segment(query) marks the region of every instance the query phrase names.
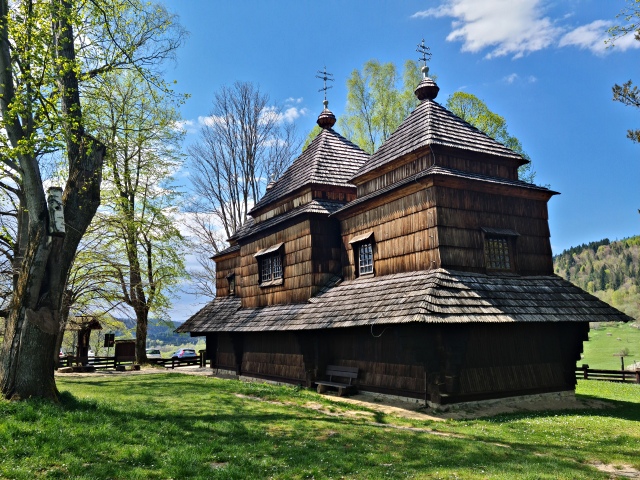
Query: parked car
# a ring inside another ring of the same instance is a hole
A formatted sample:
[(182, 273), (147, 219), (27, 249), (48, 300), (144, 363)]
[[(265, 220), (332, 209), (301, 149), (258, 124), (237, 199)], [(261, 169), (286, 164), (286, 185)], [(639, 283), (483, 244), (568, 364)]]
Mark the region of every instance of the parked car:
[(160, 350), (156, 349), (147, 349), (146, 352), (146, 357), (149, 359), (162, 359)]
[(184, 349), (184, 348), (178, 350), (172, 354), (171, 358), (192, 358), (197, 357), (197, 355), (194, 349)]

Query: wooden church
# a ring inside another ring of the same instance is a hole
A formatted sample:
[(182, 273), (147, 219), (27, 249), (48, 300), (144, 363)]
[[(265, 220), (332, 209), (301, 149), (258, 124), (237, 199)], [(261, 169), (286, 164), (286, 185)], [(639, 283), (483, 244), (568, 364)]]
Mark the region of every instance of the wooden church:
[(358, 390), (422, 399), (432, 406), (476, 400), (575, 390), (575, 367), (592, 322), (627, 321), (629, 317), (553, 274), (547, 203), (557, 192), (518, 180), (518, 167), (528, 161), (459, 118), (435, 101), (439, 88), (423, 66), (424, 77), (414, 92), (421, 103), (371, 157), (332, 129), (336, 118), (326, 106), (316, 121), (323, 130), (255, 205), (246, 224), (229, 239), (231, 246), (214, 257), (217, 267), (217, 297), (177, 329), (206, 339), (207, 354), (213, 368), (245, 376), (311, 386), (324, 375), (327, 364), (358, 368)]

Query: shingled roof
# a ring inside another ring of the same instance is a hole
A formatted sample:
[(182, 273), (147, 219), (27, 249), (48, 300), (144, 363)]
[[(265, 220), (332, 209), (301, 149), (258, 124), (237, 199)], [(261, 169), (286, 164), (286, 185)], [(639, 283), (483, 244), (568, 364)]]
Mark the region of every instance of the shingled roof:
[(256, 224), (252, 218), (248, 219), (236, 232), (230, 239), (237, 239), (249, 236), (284, 222), (300, 215), (311, 213), (329, 215), (335, 212), (344, 206), (344, 202), (339, 202), (321, 199), (315, 199), (310, 202), (295, 208), (287, 212)]
[(557, 276), (486, 275), (441, 269), (411, 272), (340, 282), (337, 277), (306, 304), (268, 306), (260, 308), (241, 309), (239, 300), (228, 297), (217, 298), (178, 328), (179, 332), (205, 333), (209, 332), (307, 330), (407, 323), (479, 323), (629, 321), (631, 318), (570, 283)]
[(404, 155), (423, 147), (437, 145), (449, 147), (518, 160), (523, 164), (527, 162), (522, 156), (487, 135), (460, 118), (433, 100), (425, 99), (418, 106), (403, 122), (397, 129), (356, 173), (353, 178), (361, 176)]
[(351, 186), (347, 182), (368, 159), (369, 155), (357, 146), (330, 128), (323, 128), (316, 137), (303, 152), (255, 205), (252, 212), (285, 196), (306, 185), (315, 184), (345, 186)]

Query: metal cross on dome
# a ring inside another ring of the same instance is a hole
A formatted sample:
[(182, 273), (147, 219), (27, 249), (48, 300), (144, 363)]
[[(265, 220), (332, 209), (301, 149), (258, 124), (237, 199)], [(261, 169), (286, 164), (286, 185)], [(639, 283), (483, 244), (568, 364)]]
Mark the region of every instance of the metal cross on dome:
[(422, 54), (419, 58), (419, 60), (423, 61), (425, 66), (430, 59), (432, 54), (431, 53), (429, 47), (426, 46), (423, 37), (421, 44), (418, 44), (417, 47), (416, 51)]
[(332, 86), (327, 86), (327, 81), (334, 81), (333, 76), (333, 74), (327, 72), (326, 70), (326, 66), (325, 66), (323, 71), (318, 71), (316, 77), (323, 80), (324, 84), (323, 88), (322, 88), (317, 91), (324, 91), (324, 99), (326, 102), (326, 93), (328, 89), (333, 88)]

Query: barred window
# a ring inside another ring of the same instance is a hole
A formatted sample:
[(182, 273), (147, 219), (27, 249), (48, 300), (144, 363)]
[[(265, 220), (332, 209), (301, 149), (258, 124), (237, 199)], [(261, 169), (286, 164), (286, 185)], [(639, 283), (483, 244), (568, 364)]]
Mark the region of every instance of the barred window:
[(259, 269), (259, 274), (260, 284), (264, 286), (278, 285), (282, 284), (283, 274), (283, 247), (284, 243), (279, 243), (263, 249), (254, 255), (258, 261)]
[(260, 267), (261, 283), (265, 283), (280, 279), (282, 279), (283, 275), (282, 257), (277, 252), (276, 254), (267, 256), (260, 258)]
[(504, 237), (498, 237), (494, 238), (485, 238), (485, 250), (486, 268), (492, 270), (511, 270), (512, 268), (510, 253), (509, 239)]
[(358, 270), (360, 275), (366, 274), (373, 273), (373, 256), (372, 243), (368, 242), (366, 243), (361, 243), (358, 248), (359, 254), (359, 261)]

